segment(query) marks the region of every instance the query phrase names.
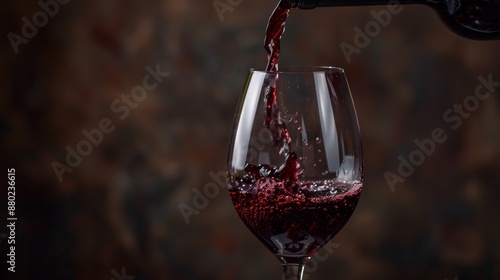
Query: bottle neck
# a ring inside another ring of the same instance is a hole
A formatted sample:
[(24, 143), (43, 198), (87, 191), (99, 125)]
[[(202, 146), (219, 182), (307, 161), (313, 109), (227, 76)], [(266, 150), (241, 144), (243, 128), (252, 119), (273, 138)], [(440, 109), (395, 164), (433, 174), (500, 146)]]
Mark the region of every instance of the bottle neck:
[(362, 6), (379, 5), (402, 4), (416, 4), (431, 3), (436, 1), (428, 0), (367, 0), (291, 0), (290, 2), (292, 7), (303, 9), (310, 9), (318, 7), (325, 7), (348, 6)]
[(467, 38), (483, 40), (500, 40), (500, 0), (286, 0), (288, 4), (292, 7), (303, 9), (310, 9), (318, 7), (355, 6), (384, 5), (388, 6), (403, 4), (424, 4), (429, 6), (439, 13), (442, 19), (454, 32)]

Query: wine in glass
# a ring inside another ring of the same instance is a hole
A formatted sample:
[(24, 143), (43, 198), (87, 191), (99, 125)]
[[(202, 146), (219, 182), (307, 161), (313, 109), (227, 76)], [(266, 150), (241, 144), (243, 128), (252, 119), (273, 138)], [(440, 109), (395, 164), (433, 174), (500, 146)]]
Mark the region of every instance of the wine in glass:
[(362, 189), (363, 166), (361, 137), (356, 114), (346, 77), (342, 69), (331, 67), (313, 67), (309, 68), (284, 68), (277, 71), (250, 70), (235, 118), (228, 156), (228, 186), (231, 199), (241, 220), (282, 263), (285, 279), (301, 279), (305, 263), (324, 245), (341, 230), (355, 209)]

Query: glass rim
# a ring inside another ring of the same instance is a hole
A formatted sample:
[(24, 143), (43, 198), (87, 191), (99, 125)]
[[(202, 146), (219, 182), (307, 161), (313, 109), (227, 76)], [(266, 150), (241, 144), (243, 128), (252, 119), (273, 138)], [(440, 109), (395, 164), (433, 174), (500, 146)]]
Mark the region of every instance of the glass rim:
[(332, 73), (343, 73), (345, 72), (343, 68), (331, 66), (286, 66), (278, 68), (278, 71), (267, 71), (263, 68), (250, 68), (249, 72), (254, 73), (277, 74), (292, 74), (309, 73), (319, 72)]

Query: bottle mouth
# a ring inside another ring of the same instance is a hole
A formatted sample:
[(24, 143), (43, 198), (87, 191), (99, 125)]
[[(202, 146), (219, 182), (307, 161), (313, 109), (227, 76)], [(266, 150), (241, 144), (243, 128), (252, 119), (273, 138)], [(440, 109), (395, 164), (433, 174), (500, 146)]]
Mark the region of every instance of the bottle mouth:
[(318, 0), (291, 0), (290, 2), (290, 6), (293, 8), (308, 9), (316, 8)]

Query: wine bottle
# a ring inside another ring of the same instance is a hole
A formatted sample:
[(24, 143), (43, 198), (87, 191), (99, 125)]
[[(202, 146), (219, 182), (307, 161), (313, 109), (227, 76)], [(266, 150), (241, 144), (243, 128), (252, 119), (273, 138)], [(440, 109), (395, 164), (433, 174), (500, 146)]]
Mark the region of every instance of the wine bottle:
[[(394, 0), (394, 3), (405, 4), (421, 4), (428, 5), (436, 11), (451, 30), (460, 35), (471, 39), (484, 40), (500, 39), (500, 0), (400, 0), (398, 1)], [(389, 0), (385, 1), (381, 0), (291, 0), (291, 6), (302, 9), (311, 9), (317, 7), (352, 6), (379, 5), (385, 5), (389, 4)]]

